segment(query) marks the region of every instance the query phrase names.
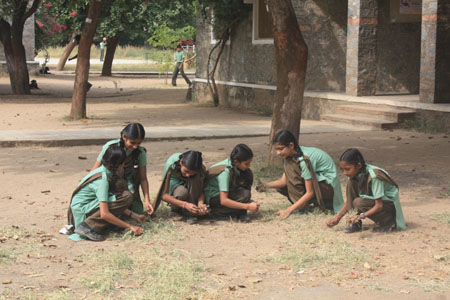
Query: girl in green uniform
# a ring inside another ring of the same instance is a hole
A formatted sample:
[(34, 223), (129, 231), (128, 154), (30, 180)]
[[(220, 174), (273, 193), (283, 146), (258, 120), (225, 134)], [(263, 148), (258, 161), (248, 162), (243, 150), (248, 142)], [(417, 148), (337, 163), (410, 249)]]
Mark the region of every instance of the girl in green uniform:
[(247, 210), (256, 211), (259, 209), (259, 204), (251, 201), (251, 188), (253, 181), (253, 176), (250, 167), (253, 157), (253, 152), (246, 144), (238, 144), (231, 152), (230, 158), (215, 164), (209, 168), (207, 182), (205, 186), (205, 197), (210, 206), (212, 217), (219, 219), (228, 219), (231, 217), (236, 217), (242, 222), (250, 222), (250, 218), (247, 214)]
[(90, 172), (80, 183), (78, 187), (73, 193), (68, 213), (68, 218), (69, 224), (74, 226), (76, 232), (69, 237), (73, 240), (80, 240), (86, 238), (95, 241), (101, 241), (105, 239), (103, 233), (108, 226), (113, 225), (132, 230), (137, 235), (142, 234), (144, 230), (140, 227), (132, 225), (121, 220), (119, 217), (123, 215), (128, 216), (141, 223), (145, 220), (145, 216), (134, 213), (128, 209), (133, 199), (132, 194), (128, 191), (125, 180), (119, 178), (118, 173), (123, 167), (126, 157), (125, 150), (117, 146), (111, 146), (104, 153), (101, 166)]
[(293, 204), (288, 208), (277, 212), (283, 220), (296, 210), (305, 210), (311, 203), (315, 206), (319, 206), (323, 210), (330, 210), (336, 212), (340, 210), (343, 204), (343, 198), (339, 179), (336, 167), (331, 157), (326, 153), (318, 148), (308, 147), (300, 147), (297, 142), (293, 134), (287, 130), (283, 130), (276, 135), (273, 141), (274, 147), (279, 155), (283, 158), (284, 164), (284, 172), (281, 178), (275, 181), (264, 183), (257, 188), (258, 191), (263, 191), (267, 188), (276, 188), (279, 192), (288, 197), (288, 200)]
[(184, 153), (176, 153), (170, 156), (164, 167), (163, 174), (163, 181), (155, 202), (154, 207), (156, 210), (162, 200), (170, 204), (172, 212), (184, 216), (189, 224), (193, 224), (197, 222), (197, 217), (207, 214), (208, 210), (205, 204), (204, 197), (203, 188), (205, 177), (205, 169), (202, 162), (202, 153), (200, 152), (191, 150)]
[[(130, 123), (122, 130), (120, 139), (112, 140), (108, 142), (104, 145), (91, 170), (92, 171), (101, 166), (102, 159), (106, 150), (112, 145), (117, 145), (123, 148), (126, 153), (126, 157), (124, 171), (124, 176), (128, 183), (128, 189), (134, 195), (134, 200), (130, 208), (134, 212), (138, 214), (143, 214), (145, 210), (150, 216), (153, 212), (153, 208), (150, 202), (149, 187), (147, 176), (147, 171), (146, 167), (147, 163), (146, 154), (146, 149), (140, 146), (145, 137), (145, 131), (143, 126), (139, 123)], [(140, 185), (144, 196), (143, 204), (140, 198), (139, 191), (139, 187)]]
[(380, 226), (374, 228), (375, 231), (390, 231), (393, 227), (399, 230), (405, 230), (406, 228), (402, 210), (399, 199), (398, 185), (392, 179), (386, 171), (378, 167), (366, 164), (361, 152), (357, 149), (352, 148), (345, 151), (340, 158), (340, 165), (343, 170), (345, 175), (349, 177), (346, 190), (347, 200), (345, 204), (335, 218), (328, 221), (327, 225), (331, 227), (337, 225), (345, 213), (352, 208), (356, 209), (357, 215), (351, 219), (350, 225), (345, 228), (346, 232), (350, 233), (362, 230), (362, 219), (369, 218)]

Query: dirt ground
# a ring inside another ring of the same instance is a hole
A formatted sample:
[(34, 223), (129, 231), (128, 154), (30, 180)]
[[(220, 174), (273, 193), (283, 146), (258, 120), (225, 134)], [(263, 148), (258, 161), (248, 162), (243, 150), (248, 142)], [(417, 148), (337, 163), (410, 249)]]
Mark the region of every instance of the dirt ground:
[[(324, 149), (336, 160), (345, 149), (358, 146), (368, 162), (387, 169), (400, 186), (400, 197), (407, 225), (407, 231), (384, 234), (373, 233), (371, 220), (365, 221), (363, 233), (343, 234), (344, 221), (331, 230), (324, 225), (329, 216), (318, 213), (291, 216), (286, 220), (278, 220), (273, 213), (288, 206), (288, 201), (274, 193), (253, 193), (253, 199), (262, 205), (250, 224), (203, 221), (196, 225), (188, 225), (180, 220), (167, 218), (167, 206), (161, 207), (145, 228), (144, 236), (133, 237), (128, 233), (114, 234), (105, 242), (73, 242), (57, 232), (66, 223), (65, 215), (72, 190), (91, 167), (101, 146), (59, 147), (22, 147), (1, 149), (0, 163), (2, 190), (0, 197), (0, 299), (322, 299), (326, 298), (341, 299), (449, 299), (450, 285), (450, 151), (450, 138), (444, 134), (427, 134), (404, 130), (311, 134), (301, 135), (300, 144)], [(99, 116), (84, 123), (63, 120), (64, 113), (70, 109), (70, 84), (67, 79), (58, 84), (38, 77), (39, 95), (24, 97), (7, 97), (7, 79), (0, 79), (0, 109), (3, 115), (0, 130), (44, 128), (73, 128), (117, 126), (128, 121), (141, 121), (146, 127), (173, 119), (181, 125), (203, 120), (207, 123), (219, 120), (247, 122), (266, 122), (268, 118), (181, 102), (186, 89), (165, 89), (160, 81), (141, 78), (133, 84), (132, 79), (119, 79), (123, 91), (117, 92), (110, 80), (92, 77), (94, 97), (88, 100), (89, 114)], [(155, 196), (160, 184), (163, 165), (170, 154), (191, 149), (202, 151), (208, 166), (227, 157), (235, 144), (245, 142), (255, 151), (255, 161), (252, 167), (257, 181), (268, 174), (261, 172), (269, 138), (260, 138), (143, 142), (148, 151), (148, 174), (151, 194)], [(341, 173), (341, 184), (345, 187), (345, 178)], [(45, 91), (53, 85), (52, 92)]]

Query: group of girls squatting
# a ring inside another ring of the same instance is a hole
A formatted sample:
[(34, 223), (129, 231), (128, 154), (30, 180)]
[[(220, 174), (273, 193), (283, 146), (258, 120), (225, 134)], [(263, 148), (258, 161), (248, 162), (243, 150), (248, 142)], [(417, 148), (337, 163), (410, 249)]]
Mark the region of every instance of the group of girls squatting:
[[(140, 123), (131, 123), (124, 128), (120, 134), (120, 138), (108, 142), (104, 145), (91, 170), (81, 181), (72, 196), (68, 212), (69, 231), (71, 240), (80, 240), (87, 239), (95, 241), (104, 240), (107, 231), (116, 228), (130, 229), (136, 235), (142, 234), (145, 230), (139, 225), (146, 221), (148, 216), (154, 214), (161, 202), (166, 202), (171, 208), (170, 214), (183, 216), (187, 223), (193, 224), (203, 217), (218, 220), (236, 219), (241, 222), (251, 222), (248, 211), (257, 212), (261, 205), (251, 200), (251, 188), (253, 184), (253, 175), (250, 168), (253, 157), (253, 151), (245, 144), (236, 145), (228, 158), (214, 164), (207, 169), (203, 164), (202, 153), (192, 150), (182, 153), (173, 153), (166, 161), (162, 175), (163, 180), (155, 201), (150, 203), (149, 185), (146, 173), (146, 149), (140, 146), (145, 137), (145, 130)], [(318, 207), (324, 211), (329, 211), (335, 215), (325, 224), (330, 227), (337, 225), (347, 212), (354, 211), (349, 219), (344, 230), (349, 233), (362, 231), (362, 221), (367, 218), (375, 222), (374, 230), (383, 232), (406, 229), (400, 201), (398, 186), (386, 171), (380, 168), (366, 163), (360, 151), (354, 148), (346, 150), (340, 157), (339, 162), (341, 168), (348, 179), (346, 190), (346, 202), (344, 202), (338, 173), (332, 158), (319, 148), (299, 146), (296, 138), (290, 131), (284, 130), (278, 133), (272, 142), (277, 154), (284, 160), (284, 173), (278, 180), (262, 183), (255, 188), (259, 193), (274, 188), (289, 200), (290, 206), (277, 212), (281, 219), (289, 218), (290, 214), (306, 212), (313, 207)], [(139, 187), (142, 189), (143, 199), (141, 199)]]

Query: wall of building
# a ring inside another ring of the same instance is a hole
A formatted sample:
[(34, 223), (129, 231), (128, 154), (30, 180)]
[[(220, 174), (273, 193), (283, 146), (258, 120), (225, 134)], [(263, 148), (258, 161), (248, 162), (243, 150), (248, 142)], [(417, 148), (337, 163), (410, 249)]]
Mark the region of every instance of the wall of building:
[[(347, 0), (328, 1), (324, 0), (293, 0), (293, 4), (305, 41), (309, 48), (306, 82), (306, 89), (318, 91), (345, 91), (345, 67), (347, 8)], [(267, 85), (276, 85), (276, 73), (273, 44), (252, 44), (252, 17), (251, 12), (248, 18), (241, 23), (231, 35), (231, 41), (222, 54), (222, 58), (216, 73), (216, 80), (223, 81)], [(223, 104), (235, 107), (245, 107), (249, 109), (272, 109), (272, 103), (257, 93), (241, 91), (237, 88), (227, 87), (221, 87), (221, 100)], [(212, 46), (210, 28), (199, 17), (197, 27), (197, 51), (198, 55), (196, 77), (206, 80), (206, 68), (209, 50)], [(198, 88), (194, 90), (194, 99), (201, 101), (211, 100), (201, 83)]]
[(378, 13), (377, 44), (377, 71), (376, 90), (377, 94), (390, 93), (410, 93), (417, 94), (419, 91), (420, 69), (421, 31), (421, 22), (393, 22), (390, 10), (390, 0), (381, 0), (377, 2), (379, 6)]
[[(33, 15), (25, 22), (23, 34), (23, 44), (25, 48), (26, 56), (26, 60), (29, 61), (34, 61), (35, 53), (34, 55), (35, 45), (35, 31), (34, 33), (35, 28), (34, 15)], [(0, 41), (0, 61), (5, 61), (5, 57), (4, 52), (3, 45)]]

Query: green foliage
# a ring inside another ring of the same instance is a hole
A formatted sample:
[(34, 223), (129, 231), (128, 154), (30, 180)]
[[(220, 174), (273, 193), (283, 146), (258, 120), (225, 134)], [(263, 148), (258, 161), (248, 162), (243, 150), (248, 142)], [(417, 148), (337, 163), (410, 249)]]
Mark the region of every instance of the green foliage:
[(175, 48), (178, 43), (178, 39), (189, 40), (193, 40), (195, 33), (195, 28), (191, 26), (187, 26), (182, 28), (172, 29), (165, 25), (162, 25), (155, 30), (152, 35), (148, 40), (149, 44), (155, 47), (160, 47), (164, 49)]
[[(113, 1), (105, 1), (103, 6), (101, 15), (94, 41), (99, 41), (104, 37), (110, 37), (121, 35), (120, 45), (143, 45), (159, 26), (166, 26), (174, 30), (179, 30), (183, 28), (189, 28), (191, 37), (195, 37), (195, 24), (196, 8), (194, 0), (173, 0), (169, 1), (163, 0), (142, 1), (138, 0), (117, 0)], [(36, 14), (36, 36), (37, 50), (52, 46), (62, 46), (68, 43), (73, 34), (80, 34), (88, 11), (89, 0), (79, 1), (75, 0), (45, 0)], [(54, 30), (54, 25), (64, 27), (64, 30)]]

